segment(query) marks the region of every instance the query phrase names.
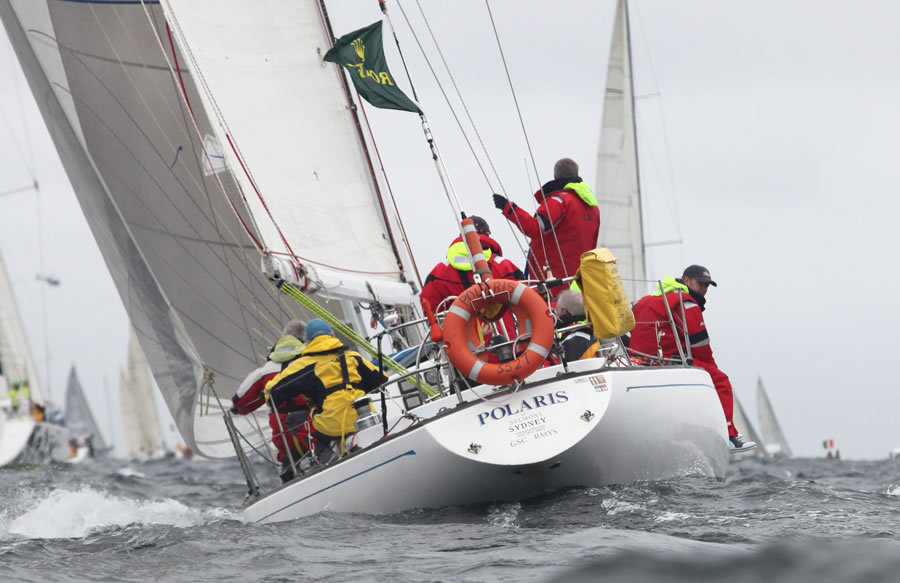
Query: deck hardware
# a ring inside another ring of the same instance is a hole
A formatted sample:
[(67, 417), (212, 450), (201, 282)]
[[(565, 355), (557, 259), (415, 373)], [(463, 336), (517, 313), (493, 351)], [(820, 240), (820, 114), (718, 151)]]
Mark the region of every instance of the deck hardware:
[(585, 410), (585, 412), (579, 417), (582, 419), (587, 422), (591, 421), (592, 418), (593, 420), (594, 414), (589, 410)]
[(482, 447), (482, 446), (473, 442), (474, 443), (471, 443), (468, 449), (468, 452), (474, 454), (478, 454)]

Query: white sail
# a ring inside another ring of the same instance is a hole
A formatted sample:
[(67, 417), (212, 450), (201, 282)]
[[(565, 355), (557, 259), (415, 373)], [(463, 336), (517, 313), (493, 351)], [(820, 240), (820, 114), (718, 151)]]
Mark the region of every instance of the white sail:
[(760, 378), (758, 379), (757, 392), (757, 407), (759, 418), (760, 432), (760, 436), (765, 447), (769, 454), (774, 456), (793, 457), (791, 448), (788, 444), (781, 427), (775, 415), (773, 408)]
[[(129, 446), (132, 456), (151, 456), (155, 453), (161, 453), (165, 450), (161, 424), (155, 401), (153, 384), (148, 363), (135, 333), (132, 328), (128, 345), (127, 378), (125, 385), (127, 395), (120, 401), (123, 412), (123, 423), (126, 416), (133, 425), (131, 431), (132, 435), (129, 439)], [(131, 441), (132, 437), (136, 437), (137, 447)]]
[(627, 5), (626, 0), (619, 0), (617, 6), (607, 76), (597, 168), (596, 193), (601, 216), (599, 246), (609, 248), (615, 255), (628, 298), (635, 301), (647, 293), (642, 220), (633, 92), (633, 85)]
[(767, 457), (768, 454), (756, 430), (750, 421), (737, 395), (733, 394), (733, 422), (738, 431), (744, 435), (744, 441), (752, 441), (757, 443), (757, 447), (749, 451), (737, 455), (744, 457)]
[[(369, 297), (369, 285), (384, 302), (413, 299), (397, 260), (389, 258), (384, 216), (375, 207), (371, 174), (360, 139), (353, 141), (350, 103), (333, 100), (342, 85), (336, 66), (320, 62), (329, 45), (315, 4), (280, 0), (264, 2), (166, 2), (121, 3), (12, 0), (0, 3), (0, 14), (79, 201), (138, 335), (162, 394), (187, 445), (202, 455), (217, 457), (234, 455), (220, 415), (245, 374), (261, 363), (283, 323), (304, 313), (260, 274), (260, 247), (275, 253), (292, 252), (323, 295)], [(246, 435), (253, 435), (251, 418), (235, 420)], [(300, 105), (320, 91), (328, 93), (318, 104)], [(257, 189), (278, 221), (272, 221), (257, 194)]]
[(99, 429), (83, 391), (74, 366), (70, 369), (65, 396), (65, 414), (66, 424), (73, 438), (82, 439), (91, 437), (93, 446), (97, 449), (106, 449), (106, 443)]
[(128, 377), (124, 371), (120, 371), (119, 388), (119, 394), (120, 412), (124, 435), (129, 457), (135, 458), (141, 456), (143, 440), (140, 423), (138, 419), (133, 395), (130, 389)]
[(8, 385), (17, 380), (28, 380), (31, 398), (35, 403), (44, 404), (44, 398), (31, 354), (18, 306), (3, 256), (0, 252), (0, 388), (3, 392), (0, 397), (5, 398)]
[[(270, 1), (263, 6), (242, 0), (166, 0), (167, 15), (195, 72), (200, 71), (206, 92), (201, 95), (218, 117), (217, 132), (227, 160), (243, 190), (266, 247), (283, 255), (298, 254), (333, 294), (367, 299), (366, 283), (387, 303), (411, 303), (412, 289), (401, 281), (402, 272), (378, 206), (378, 191), (359, 127), (351, 111), (339, 69), (322, 61), (322, 55), (331, 46), (316, 2)], [(229, 146), (233, 141), (241, 146), (239, 152)], [(252, 176), (242, 168), (252, 168)]]

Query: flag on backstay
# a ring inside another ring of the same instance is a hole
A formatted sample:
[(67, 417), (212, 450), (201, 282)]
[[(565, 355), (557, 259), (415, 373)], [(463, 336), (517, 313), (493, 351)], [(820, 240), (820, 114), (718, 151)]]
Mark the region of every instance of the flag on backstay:
[(348, 71), (356, 89), (360, 95), (375, 107), (422, 113), (419, 107), (398, 88), (387, 66), (382, 46), (382, 21), (378, 22), (340, 37), (325, 55), (323, 60), (344, 66)]

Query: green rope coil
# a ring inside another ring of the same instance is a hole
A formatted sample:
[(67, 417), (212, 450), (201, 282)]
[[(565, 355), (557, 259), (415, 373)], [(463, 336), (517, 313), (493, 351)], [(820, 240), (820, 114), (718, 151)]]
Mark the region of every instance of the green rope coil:
[[(283, 283), (280, 287), (281, 291), (318, 317), (326, 322), (336, 331), (373, 356), (378, 356), (378, 349), (365, 338), (318, 303), (308, 295), (287, 283)], [(388, 356), (382, 353), (382, 360), (388, 369), (400, 375), (408, 373), (407, 369)], [(409, 377), (412, 383), (418, 383), (419, 388), (428, 396), (433, 397), (438, 395), (437, 391), (425, 382), (413, 377)]]

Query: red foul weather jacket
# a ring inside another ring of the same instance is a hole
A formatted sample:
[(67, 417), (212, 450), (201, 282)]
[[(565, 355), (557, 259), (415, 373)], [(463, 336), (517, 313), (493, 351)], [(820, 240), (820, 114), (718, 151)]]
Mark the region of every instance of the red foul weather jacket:
[(581, 254), (596, 248), (599, 235), (600, 216), (596, 200), (590, 188), (577, 177), (550, 181), (534, 195), (539, 205), (533, 217), (510, 201), (503, 210), (503, 214), (524, 234), (530, 238), (530, 248), (527, 272), (530, 278), (547, 278), (544, 266), (549, 264), (553, 277), (574, 276), (579, 266)]
[[(281, 372), (286, 363), (268, 360), (265, 364), (248, 374), (236, 393), (232, 398), (233, 405), (239, 414), (244, 415), (250, 414), (261, 406), (265, 404), (264, 389), (267, 383)], [(286, 453), (285, 440), (282, 436), (282, 429), (285, 425), (288, 412), (303, 407), (306, 403), (306, 399), (302, 395), (289, 402), (275, 403), (280, 415), (276, 416), (274, 412), (270, 410), (269, 417), (269, 424), (272, 431), (272, 443), (276, 447), (278, 461), (282, 461)], [(307, 451), (309, 432), (308, 427), (302, 426), (284, 436), (293, 450)]]
[[(427, 277), (420, 295), (420, 300), (427, 300), (435, 312), (440, 304), (447, 298), (459, 295), (474, 283), (471, 266), (461, 236), (452, 241), (447, 252), (447, 259), (433, 268)], [(493, 278), (502, 279), (523, 280), (525, 275), (509, 260), (502, 257), (502, 247), (488, 235), (478, 234)], [(511, 335), (515, 329), (511, 316), (508, 312), (502, 319)], [(442, 309), (449, 308), (445, 304)]]
[[(733, 423), (733, 393), (729, 378), (718, 367), (713, 356), (708, 333), (702, 313), (705, 298), (692, 296), (688, 287), (678, 279), (668, 276), (662, 282), (664, 296), (657, 285), (656, 292), (639, 300), (633, 309), (636, 324), (631, 333), (629, 348), (640, 353), (656, 356), (661, 348), (664, 359), (678, 356), (678, 342), (687, 356), (683, 330), (686, 323), (693, 365), (704, 369), (710, 374), (719, 397), (727, 423), (729, 435), (734, 437), (738, 432)], [(666, 308), (667, 303), (671, 311), (678, 334), (673, 333)], [(682, 320), (682, 302), (684, 309), (684, 317)]]

